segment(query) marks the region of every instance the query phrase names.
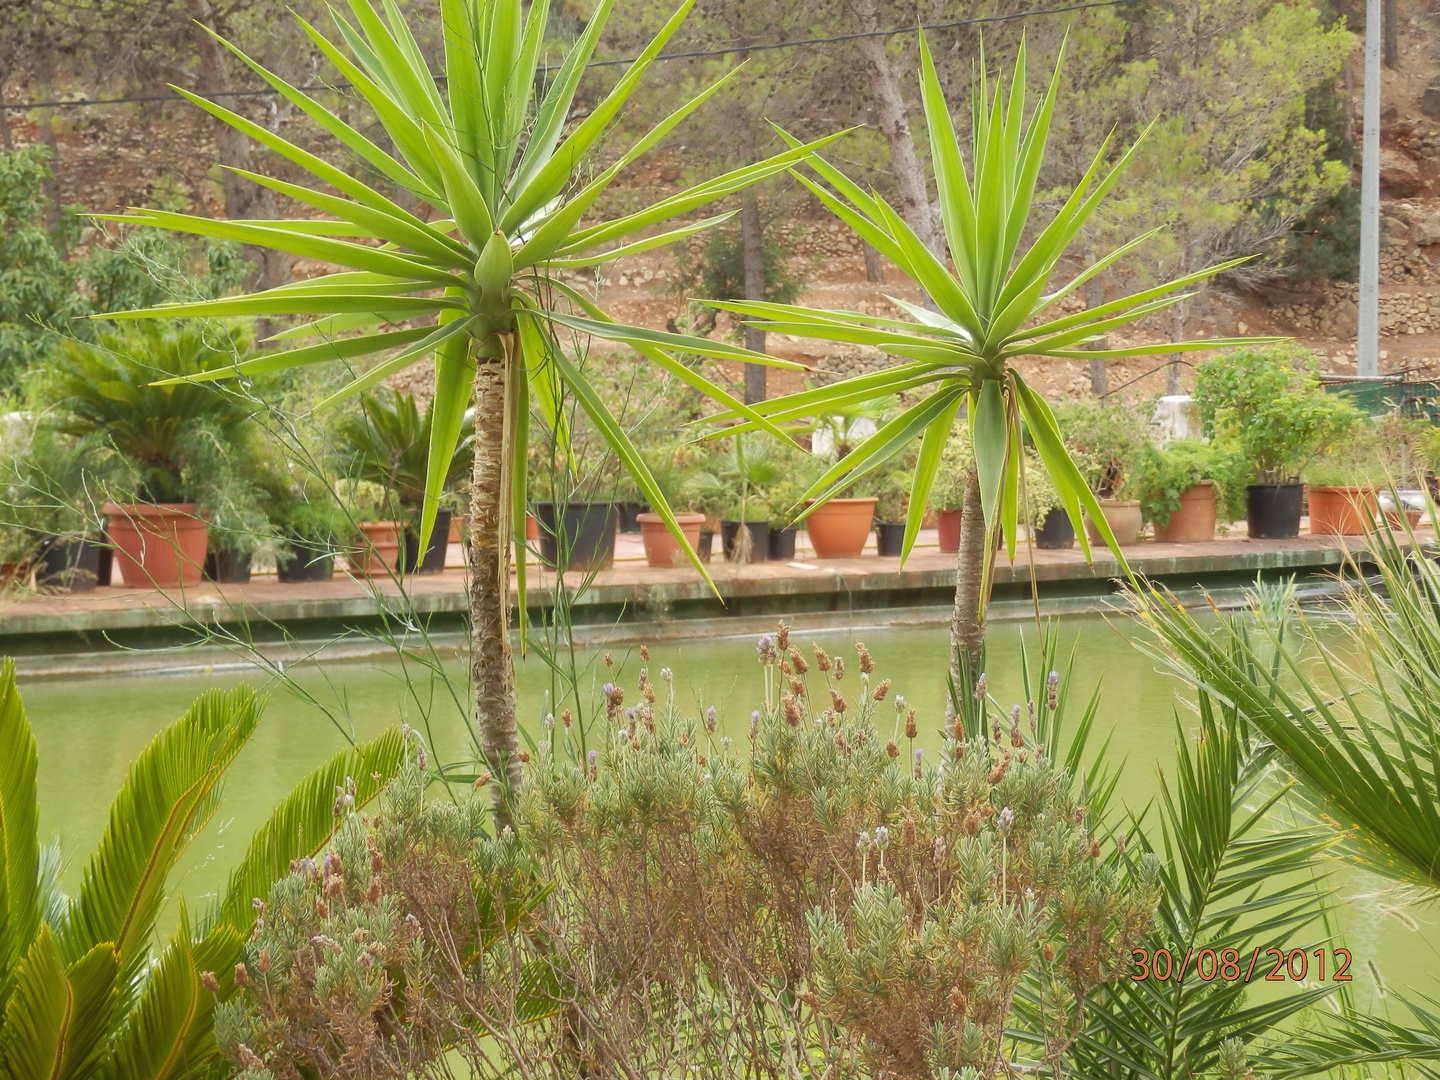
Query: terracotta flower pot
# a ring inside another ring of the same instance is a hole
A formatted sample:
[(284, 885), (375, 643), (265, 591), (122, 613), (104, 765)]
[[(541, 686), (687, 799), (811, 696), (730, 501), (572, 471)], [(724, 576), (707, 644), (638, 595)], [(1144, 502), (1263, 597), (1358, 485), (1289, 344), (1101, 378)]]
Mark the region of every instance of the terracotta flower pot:
[(387, 577), (398, 569), (404, 535), (404, 523), (396, 521), (360, 522), (358, 526), (363, 534), (363, 540), (346, 553), (351, 573), (358, 577)]
[(1309, 486), (1307, 490), (1309, 509), (1309, 525), (1311, 534), (1338, 535), (1363, 535), (1367, 525), (1372, 524), (1378, 511), (1377, 492), (1374, 487), (1340, 486)]
[(939, 544), (939, 551), (943, 553), (958, 553), (960, 537), (962, 511), (958, 509), (945, 509), (939, 511), (937, 517), (937, 525)]
[(195, 504), (125, 504), (105, 503), (103, 510), (110, 520), (107, 530), (124, 583), (129, 586), (194, 586), (200, 583), (208, 549), (208, 523), (196, 514)]
[(806, 521), (809, 538), (816, 557), (821, 559), (858, 557), (862, 552), (873, 526), (876, 498), (837, 499), (828, 501), (811, 512)]
[(1169, 520), (1162, 526), (1158, 521), (1155, 525), (1155, 539), (1160, 542), (1179, 543), (1209, 542), (1214, 540), (1216, 523), (1216, 498), (1214, 481), (1206, 479), (1181, 494), (1179, 509), (1170, 515)]
[[(648, 565), (654, 567), (667, 567), (688, 565), (689, 557), (670, 532), (660, 515), (652, 513), (640, 513), (637, 517)], [(705, 522), (705, 515), (701, 513), (681, 513), (675, 515), (676, 521), (691, 549), (698, 551), (701, 527)]]
[[(1122, 546), (1136, 543), (1143, 524), (1143, 517), (1138, 500), (1125, 500), (1101, 499), (1100, 504), (1102, 513), (1118, 543)], [(1087, 516), (1086, 521), (1087, 534), (1093, 543), (1104, 544), (1099, 531), (1092, 520)]]
[(1419, 526), (1424, 516), (1424, 511), (1407, 509), (1403, 511), (1389, 510), (1385, 512), (1387, 526), (1393, 530), (1404, 529), (1406, 521), (1412, 530)]

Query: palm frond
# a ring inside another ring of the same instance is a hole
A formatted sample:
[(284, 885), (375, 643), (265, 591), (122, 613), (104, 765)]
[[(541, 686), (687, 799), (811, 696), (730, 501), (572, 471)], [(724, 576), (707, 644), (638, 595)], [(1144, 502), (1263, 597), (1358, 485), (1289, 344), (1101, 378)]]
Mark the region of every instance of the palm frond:
[(34, 739), (16, 683), (14, 660), (6, 659), (0, 667), (0, 1015), (4, 1012), (12, 990), (16, 968), (37, 932), (42, 916), (39, 903), (40, 857), (38, 838), (38, 756)]

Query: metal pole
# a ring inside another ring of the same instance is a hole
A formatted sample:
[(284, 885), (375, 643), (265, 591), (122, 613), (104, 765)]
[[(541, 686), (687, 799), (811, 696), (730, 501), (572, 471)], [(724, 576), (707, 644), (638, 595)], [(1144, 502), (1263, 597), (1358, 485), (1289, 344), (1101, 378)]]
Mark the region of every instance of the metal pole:
[(1379, 149), (1381, 85), (1382, 0), (1366, 0), (1365, 74), (1363, 112), (1358, 334), (1357, 349), (1357, 373), (1362, 376), (1379, 375), (1378, 334), (1379, 237)]

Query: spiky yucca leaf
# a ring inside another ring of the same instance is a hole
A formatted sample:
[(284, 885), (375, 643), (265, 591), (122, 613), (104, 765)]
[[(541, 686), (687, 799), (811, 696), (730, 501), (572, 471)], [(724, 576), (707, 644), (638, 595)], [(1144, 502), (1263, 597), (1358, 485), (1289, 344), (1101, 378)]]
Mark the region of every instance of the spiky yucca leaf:
[[(584, 162), (595, 153), (644, 74), (695, 2), (684, 0), (607, 95), (567, 130), (577, 88), (615, 1), (602, 0), (543, 95), (537, 90), (549, 5), (512, 0), (440, 0), (445, 49), (443, 72), (432, 74), (398, 6), (387, 2), (382, 14), (367, 0), (347, 0), (348, 13), (332, 9), (334, 37), (299, 19), (302, 30), (372, 110), (395, 150), (383, 149), (345, 120), (225, 43), (278, 92), (372, 168), (433, 211), (429, 222), (403, 208), (379, 190), (223, 106), (175, 88), (200, 107), (298, 166), (300, 184), (251, 173), (242, 174), (319, 212), (307, 220), (231, 221), (140, 209), (122, 217), (126, 222), (253, 244), (345, 268), (341, 272), (239, 298), (114, 314), (110, 317), (304, 315), (307, 326), (283, 335), (287, 340), (308, 333), (319, 342), (309, 348), (254, 357), (207, 378), (274, 370), (303, 363), (378, 360), (323, 403), (362, 390), (428, 354), (436, 355), (436, 395), (421, 533), (428, 535), (479, 365), (503, 365), (512, 399), (526, 381), (554, 380), (572, 390), (678, 540), (682, 535), (646, 464), (577, 367), (566, 362), (553, 326), (563, 315), (568, 329), (626, 345), (756, 424), (769, 426), (762, 417), (672, 356), (671, 351), (795, 367), (726, 343), (623, 326), (577, 308), (559, 273), (683, 239), (730, 216), (722, 214), (650, 235), (651, 230), (802, 161), (810, 149), (800, 146), (660, 199), (642, 210), (581, 226), (614, 181), (723, 87), (733, 72), (689, 99), (592, 177), (580, 179)], [(369, 327), (427, 316), (439, 317), (432, 327), (375, 335)], [(513, 482), (524, 488), (526, 453), (521, 445), (512, 455)], [(340, 337), (343, 328), (366, 328), (360, 338)]]
[[(1037, 220), (1036, 185), (1059, 92), (1059, 63), (1044, 98), (1025, 120), (1026, 60), (1022, 42), (1007, 101), (1001, 85), (990, 95), (984, 75), (975, 88), (971, 162), (968, 172), (933, 61), (922, 33), (920, 82), (944, 230), (954, 270), (923, 245), (915, 232), (883, 198), (864, 189), (817, 154), (808, 160), (820, 179), (796, 175), (826, 206), (923, 289), (938, 310), (930, 311), (891, 297), (909, 319), (754, 302), (727, 302), (714, 305), (764, 322), (768, 330), (837, 342), (870, 345), (912, 363), (804, 393), (756, 405), (754, 411), (769, 419), (818, 414), (860, 398), (906, 393), (921, 400), (880, 429), (816, 482), (805, 497), (819, 503), (891, 459), (917, 437), (924, 441), (913, 478), (902, 558), (909, 556), (924, 516), (945, 439), (962, 403), (967, 404), (989, 540), (983, 569), (982, 612), (995, 561), (996, 531), (1003, 531), (1012, 560), (1019, 514), (1022, 424), (1048, 471), (1088, 559), (1091, 551), (1080, 517), (1086, 510), (1124, 569), (1125, 562), (1091, 492), (1065, 449), (1050, 409), (1010, 362), (1023, 355), (1090, 359), (1211, 349), (1260, 339), (1169, 342), (1097, 351), (1086, 346), (1098, 337), (1185, 299), (1192, 287), (1244, 260), (1230, 261), (1073, 315), (1055, 316), (1052, 308), (1093, 276), (1123, 259), (1140, 241), (1130, 241), (1047, 293), (1048, 284), (1088, 221), (1119, 181), (1136, 148), (1132, 147), (1109, 164), (1109, 142), (1101, 146), (1084, 178), (1047, 224)], [(758, 423), (732, 408), (716, 417), (744, 432)], [(1020, 246), (1027, 229), (1035, 233), (1028, 249)]]

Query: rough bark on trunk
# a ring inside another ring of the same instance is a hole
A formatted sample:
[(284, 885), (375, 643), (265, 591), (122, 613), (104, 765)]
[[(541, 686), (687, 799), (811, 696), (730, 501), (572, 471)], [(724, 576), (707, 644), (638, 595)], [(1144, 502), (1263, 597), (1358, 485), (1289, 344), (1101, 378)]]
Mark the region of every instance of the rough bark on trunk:
[[(982, 574), (986, 542), (986, 534), (978, 473), (973, 463), (970, 468), (963, 502), (954, 605), (952, 613), (950, 668), (951, 680), (958, 694), (969, 693), (971, 688), (963, 684), (964, 671), (977, 671), (985, 636), (985, 625), (980, 615)], [(952, 700), (947, 706), (947, 718), (954, 719), (954, 704)]]
[(866, 274), (866, 281), (873, 283), (886, 283), (882, 258), (878, 250), (862, 240), (861, 244)]
[[(1181, 366), (1183, 353), (1170, 354), (1171, 360), (1167, 376), (1167, 394), (1173, 396), (1181, 393)], [(1185, 302), (1171, 307), (1171, 332), (1172, 340), (1183, 340), (1186, 322)]]
[[(518, 786), (521, 776), (509, 628), (510, 544), (510, 443), (515, 426), (510, 414), (514, 406), (506, 372), (512, 369), (508, 358), (479, 356), (480, 345), (471, 347), (478, 363), (474, 390), (475, 450), (470, 499), (469, 597), (472, 628), (471, 661), (478, 738), (493, 778), (490, 789), (497, 830), (509, 822), (509, 796)], [(514, 352), (514, 340), (507, 342), (506, 355)]]
[[(929, 200), (926, 174), (915, 147), (901, 86), (901, 78), (886, 52), (886, 37), (861, 37), (856, 40), (856, 45), (868, 69), (879, 127), (889, 147), (899, 212), (924, 245), (939, 257), (944, 258), (943, 234), (936, 226), (935, 215)], [(849, 4), (859, 34), (873, 34), (880, 29), (875, 0), (850, 0)]]
[[(251, 140), (247, 135), (217, 119), (215, 125), (218, 161), (224, 167), (221, 179), (226, 218), (232, 219), (274, 219), (280, 216), (275, 193), (234, 173), (231, 169), (256, 170)], [(189, 11), (195, 24), (194, 33), (207, 87), (220, 91), (231, 91), (226, 48), (207, 31), (217, 30), (215, 14), (209, 0), (188, 0)], [(252, 290), (264, 290), (288, 284), (292, 279), (292, 263), (290, 254), (245, 244), (242, 255), (256, 268), (245, 286)], [(256, 330), (257, 337), (267, 337), (272, 329), (266, 320), (258, 320)]]
[[(758, 197), (752, 188), (747, 190), (742, 197), (740, 216), (742, 241), (745, 298), (750, 301), (765, 301), (765, 281), (762, 226), (760, 216)], [(766, 397), (766, 368), (759, 364), (745, 364), (745, 401), (748, 405), (764, 401)], [(766, 348), (766, 331), (748, 325), (745, 330), (745, 347), (752, 351), (764, 354)]]

